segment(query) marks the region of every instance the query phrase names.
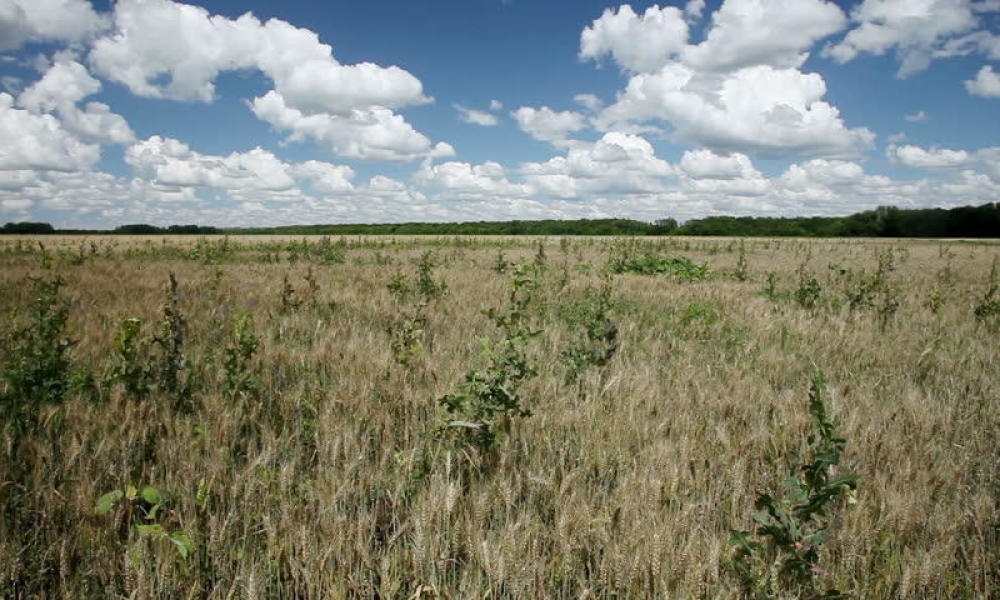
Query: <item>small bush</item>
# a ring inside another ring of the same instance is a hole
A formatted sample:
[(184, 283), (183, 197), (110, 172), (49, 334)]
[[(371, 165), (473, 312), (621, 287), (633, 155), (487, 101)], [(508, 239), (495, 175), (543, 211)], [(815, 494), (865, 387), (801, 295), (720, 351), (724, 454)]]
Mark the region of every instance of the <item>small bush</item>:
[(60, 277), (49, 280), (32, 278), (35, 294), (29, 310), (29, 324), (12, 332), (6, 342), (7, 356), (4, 362), (3, 373), (6, 389), (0, 397), (0, 417), (21, 432), (32, 428), (37, 418), (37, 411), (44, 406), (61, 402), (69, 389), (71, 380), (70, 362), (67, 353), (75, 343), (63, 335), (69, 311), (69, 304), (59, 297), (59, 290), (65, 283)]
[(497, 447), (509, 429), (512, 418), (530, 416), (531, 412), (524, 407), (518, 389), (523, 381), (538, 374), (530, 363), (526, 351), (528, 342), (542, 332), (531, 327), (528, 308), (537, 285), (537, 264), (515, 265), (509, 299), (511, 307), (504, 313), (491, 309), (486, 314), (502, 332), (501, 338), (491, 343), (484, 341), (484, 353), (489, 362), (487, 368), (467, 373), (458, 390), (441, 398), (439, 402), (449, 415), (449, 422), (440, 430), (443, 436), (486, 452)]
[(702, 281), (707, 279), (713, 274), (707, 263), (699, 265), (685, 257), (668, 257), (653, 253), (648, 253), (643, 255), (624, 258), (614, 258), (609, 263), (609, 270), (614, 273), (635, 273), (645, 275), (669, 275), (681, 281)]
[(753, 518), (757, 525), (753, 531), (731, 531), (731, 540), (737, 549), (731, 563), (746, 596), (756, 599), (791, 597), (811, 599), (846, 597), (837, 589), (825, 589), (820, 580), (827, 573), (820, 565), (819, 549), (828, 538), (836, 512), (844, 500), (853, 501), (858, 476), (848, 473), (839, 475), (835, 472), (846, 444), (845, 440), (837, 435), (833, 424), (829, 419), (824, 401), (825, 385), (822, 374), (818, 371), (813, 377), (809, 395), (809, 412), (813, 421), (811, 431), (807, 438), (807, 454), (800, 463), (791, 465), (783, 492), (777, 496), (765, 493), (758, 496), (756, 503), (757, 512)]

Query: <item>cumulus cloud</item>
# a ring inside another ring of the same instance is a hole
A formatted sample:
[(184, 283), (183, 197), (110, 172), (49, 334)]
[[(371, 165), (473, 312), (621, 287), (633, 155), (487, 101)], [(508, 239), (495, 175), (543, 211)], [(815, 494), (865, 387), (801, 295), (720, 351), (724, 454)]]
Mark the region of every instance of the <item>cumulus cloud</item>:
[(705, 0), (688, 0), (684, 9), (684, 13), (689, 20), (694, 21), (701, 19), (705, 6)]
[(887, 149), (886, 154), (889, 159), (909, 167), (934, 169), (943, 168), (953, 168), (965, 165), (970, 161), (970, 154), (963, 150), (956, 150), (936, 148), (926, 149), (912, 145), (905, 145), (901, 146), (891, 145)]
[(569, 135), (586, 127), (586, 121), (583, 115), (574, 111), (554, 111), (546, 106), (537, 109), (532, 107), (521, 107), (511, 113), (521, 130), (529, 134), (534, 139), (551, 143), (558, 146), (567, 144)]
[(524, 197), (530, 194), (530, 190), (526, 185), (513, 183), (508, 180), (505, 169), (498, 163), (490, 161), (478, 165), (461, 162), (448, 162), (438, 165), (424, 164), (414, 176), (414, 181), (420, 185), (433, 187), (440, 191), (443, 199), (460, 199), (464, 200), (487, 199), (499, 197)]
[(593, 112), (600, 110), (603, 106), (603, 102), (600, 98), (593, 94), (578, 94), (573, 97), (574, 102)]
[[(640, 16), (626, 4), (616, 11), (609, 9), (581, 33), (580, 57), (596, 59), (609, 54), (631, 77), (612, 105), (602, 108), (594, 97), (584, 97), (592, 111), (600, 111), (593, 122), (598, 130), (637, 133), (665, 133), (664, 123), (671, 125), (675, 141), (697, 145), (724, 154), (734, 152), (767, 157), (795, 157), (806, 156), (851, 157), (871, 149), (875, 135), (866, 128), (848, 128), (836, 107), (823, 100), (827, 88), (821, 75), (799, 71), (814, 43), (845, 28), (848, 19), (837, 5), (826, 0), (727, 0), (714, 12), (704, 40), (696, 45), (688, 43), (688, 29), (680, 9), (652, 7)], [(699, 1), (687, 4), (688, 18), (705, 8)]]
[[(208, 13), (204, 8), (163, 0), (119, 0), (113, 9), (113, 32), (95, 41), (89, 62), (100, 75), (123, 84), (139, 96), (209, 102), (215, 97), (215, 79), (223, 72), (250, 69), (262, 71), (274, 84), (274, 90), (253, 102), (254, 114), (298, 139), (313, 139), (327, 149), (349, 158), (407, 160), (428, 154), (430, 142), (392, 110), (430, 102), (419, 79), (397, 66), (384, 67), (370, 63), (343, 65), (334, 58), (331, 46), (320, 42), (316, 33), (274, 18), (263, 23), (249, 13), (234, 19)], [(437, 152), (444, 152), (447, 145), (438, 145)]]
[(485, 111), (468, 108), (459, 104), (454, 104), (453, 107), (458, 111), (460, 120), (466, 123), (484, 126), (495, 126), (499, 122), (497, 116)]
[(641, 16), (634, 12), (631, 5), (621, 5), (617, 11), (611, 8), (606, 9), (603, 14), (581, 33), (579, 56), (581, 60), (598, 60), (608, 54), (621, 68), (634, 72), (652, 72), (657, 70), (686, 46), (688, 38), (688, 25), (681, 10), (675, 7), (652, 5)]
[(411, 160), (423, 157), (445, 157), (454, 155), (454, 150), (449, 144), (442, 142), (432, 145), (429, 139), (418, 132), (400, 116), (385, 108), (376, 106), (355, 109), (346, 115), (324, 113), (308, 115), (288, 105), (280, 94), (272, 90), (262, 97), (255, 98), (251, 104), (252, 111), (260, 119), (269, 123), (279, 131), (289, 132), (289, 141), (311, 140), (332, 153), (349, 158), (387, 160)]
[(929, 116), (927, 114), (924, 110), (919, 110), (918, 112), (911, 114), (905, 115), (904, 118), (906, 121), (913, 122), (925, 122), (929, 120)]
[(719, 155), (709, 150), (700, 149), (685, 151), (680, 162), (680, 167), (687, 176), (696, 179), (733, 179), (743, 177), (755, 177), (760, 175), (753, 166), (750, 160), (745, 154), (735, 153), (728, 155)]
[(18, 104), (37, 114), (54, 113), (60, 117), (63, 127), (88, 142), (127, 144), (134, 140), (134, 133), (124, 118), (113, 112), (105, 103), (89, 102), (81, 109), (76, 105), (83, 99), (100, 91), (102, 86), (99, 81), (91, 76), (85, 67), (70, 55), (60, 54), (42, 78), (23, 91), (18, 98)]
[(0, 51), (13, 50), (30, 41), (75, 43), (82, 41), (102, 30), (106, 25), (106, 19), (95, 11), (88, 0), (3, 0), (0, 4)]
[(236, 19), (211, 14), (203, 8), (164, 0), (119, 0), (114, 9), (114, 32), (96, 41), (89, 59), (100, 75), (125, 84), (134, 94), (179, 100), (212, 101), (215, 92), (214, 81), (221, 72), (255, 68), (267, 75), (290, 104), (308, 114), (319, 112), (344, 113), (358, 106), (379, 105), (390, 109), (429, 102), (418, 79), (398, 66), (383, 67), (370, 63), (344, 65), (335, 60), (330, 46), (322, 43), (314, 32), (277, 19), (262, 23), (249, 12)]
[[(936, 55), (949, 55), (957, 52), (956, 44), (967, 48), (982, 41), (980, 36), (959, 41), (958, 37), (976, 28), (979, 24), (974, 4), (969, 0), (865, 0), (851, 11), (851, 19), (856, 25), (841, 41), (826, 48), (823, 54), (841, 63), (849, 62), (864, 52), (880, 56), (893, 49), (901, 62), (896, 76), (903, 78), (925, 69)], [(994, 7), (979, 5), (980, 11), (992, 11)]]
[(642, 74), (633, 76), (615, 103), (604, 110), (596, 121), (599, 127), (609, 130), (633, 122), (663, 120), (672, 123), (678, 139), (720, 152), (736, 151), (767, 156), (809, 155), (834, 157), (856, 155), (872, 147), (875, 134), (864, 128), (847, 129), (837, 108), (821, 100), (826, 92), (825, 81), (817, 74), (806, 74), (794, 69), (779, 69), (768, 66), (745, 68), (722, 77), (703, 76), (683, 65), (674, 63), (653, 74)]
[(992, 66), (987, 65), (981, 68), (974, 79), (965, 81), (965, 86), (968, 92), (972, 95), (987, 98), (996, 98), (1000, 97), (1000, 74), (994, 72)]
[(101, 158), (99, 145), (85, 143), (72, 134), (52, 115), (35, 113), (14, 107), (14, 97), (5, 93), (0, 93), (0, 137), (5, 143), (0, 144), (0, 170), (43, 170), (70, 171), (89, 168)]
[(160, 186), (169, 187), (199, 187), (223, 189), (236, 194), (259, 192), (285, 192), (295, 188), (295, 182), (289, 172), (289, 166), (269, 152), (259, 148), (242, 153), (233, 153), (227, 156), (205, 155), (192, 150), (185, 144), (175, 139), (154, 136), (131, 145), (125, 152), (125, 160), (134, 170), (138, 177)]
[(314, 160), (310, 160), (292, 166), (289, 171), (294, 177), (309, 181), (314, 190), (322, 194), (343, 194), (354, 190), (353, 180), (355, 173), (348, 165), (338, 165)]
[(629, 194), (659, 192), (666, 189), (666, 179), (676, 176), (676, 170), (670, 163), (657, 157), (651, 144), (642, 137), (618, 132), (609, 132), (594, 144), (570, 148), (565, 156), (555, 157), (545, 162), (525, 163), (521, 169), (526, 181), (538, 192), (559, 198), (577, 198), (596, 193), (614, 193)]
[(712, 16), (712, 25), (702, 43), (684, 48), (683, 59), (687, 64), (700, 70), (727, 71), (755, 65), (769, 65), (780, 68), (796, 68), (802, 65), (808, 56), (808, 50), (818, 41), (843, 29), (847, 22), (845, 15), (834, 3), (823, 0), (726, 0)]

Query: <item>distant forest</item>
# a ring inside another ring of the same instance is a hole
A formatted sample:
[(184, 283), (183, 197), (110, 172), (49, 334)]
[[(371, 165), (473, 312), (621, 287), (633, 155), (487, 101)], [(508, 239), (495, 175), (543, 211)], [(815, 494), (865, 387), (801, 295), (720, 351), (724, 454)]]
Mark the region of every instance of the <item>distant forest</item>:
[(105, 234), (150, 235), (158, 234), (295, 235), (570, 235), (615, 236), (644, 235), (838, 237), (879, 237), (1000, 238), (1000, 205), (996, 202), (977, 206), (969, 206), (950, 209), (901, 209), (894, 207), (883, 207), (842, 217), (742, 217), (716, 216), (692, 220), (680, 225), (671, 217), (651, 223), (626, 219), (501, 221), (446, 223), (358, 224), (301, 225), (259, 228), (223, 228), (193, 225), (174, 225), (164, 227), (142, 224), (123, 225), (111, 230), (55, 229), (51, 224), (34, 222), (6, 223), (0, 234)]

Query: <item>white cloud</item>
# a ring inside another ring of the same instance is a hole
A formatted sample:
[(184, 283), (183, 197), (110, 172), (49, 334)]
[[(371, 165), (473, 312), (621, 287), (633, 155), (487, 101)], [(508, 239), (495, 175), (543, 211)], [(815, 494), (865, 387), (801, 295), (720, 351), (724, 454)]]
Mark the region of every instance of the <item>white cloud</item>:
[(508, 179), (505, 170), (499, 163), (490, 161), (477, 165), (461, 162), (448, 162), (438, 165), (424, 164), (414, 176), (414, 181), (421, 185), (434, 187), (442, 192), (442, 199), (480, 200), (501, 197), (524, 197), (530, 194), (530, 189), (525, 185), (511, 183)]
[(28, 169), (70, 171), (89, 168), (100, 159), (100, 146), (83, 142), (66, 130), (56, 118), (48, 114), (38, 114), (14, 108), (14, 98), (7, 93), (0, 93), (0, 139), (5, 140), (0, 146), (0, 170), (24, 170)]
[(738, 152), (728, 155), (719, 155), (707, 150), (685, 151), (680, 163), (681, 170), (684, 175), (683, 182), (686, 189), (696, 193), (727, 194), (735, 196), (759, 196), (767, 193), (770, 188), (769, 182), (753, 165), (749, 157)]
[(927, 149), (911, 145), (896, 146), (891, 144), (887, 149), (886, 154), (889, 159), (909, 167), (934, 169), (939, 168), (952, 168), (966, 165), (970, 160), (970, 154), (963, 150), (955, 150), (935, 148)]
[(290, 173), (290, 167), (268, 151), (258, 148), (242, 153), (232, 153), (227, 156), (205, 155), (192, 150), (186, 144), (174, 139), (155, 136), (131, 145), (125, 152), (125, 161), (132, 166), (137, 176), (158, 186), (169, 187), (198, 187), (222, 189), (238, 196), (251, 195), (263, 195), (270, 199), (282, 198), (284, 192), (297, 192), (296, 184)]
[(573, 97), (574, 102), (593, 112), (600, 110), (603, 106), (603, 101), (594, 94), (578, 94)]
[(701, 19), (705, 6), (705, 0), (688, 0), (684, 8), (684, 12), (689, 21), (696, 21)]
[(578, 198), (597, 193), (610, 193), (633, 194), (659, 192), (666, 189), (666, 179), (674, 177), (677, 172), (670, 163), (657, 157), (651, 144), (642, 137), (618, 132), (610, 132), (593, 144), (570, 148), (565, 157), (555, 157), (543, 163), (527, 163), (521, 166), (525, 179), (538, 192), (559, 198)]
[(554, 111), (546, 106), (537, 109), (530, 107), (521, 107), (511, 113), (517, 122), (520, 129), (535, 139), (551, 143), (557, 146), (565, 145), (569, 135), (586, 127), (586, 121), (583, 115), (574, 111)]
[(22, 213), (32, 207), (34, 203), (31, 199), (23, 198), (11, 198), (0, 201), (0, 208), (2, 208), (4, 212), (15, 212)]
[(599, 128), (611, 130), (630, 123), (663, 120), (672, 123), (678, 139), (720, 152), (736, 151), (767, 156), (852, 156), (871, 148), (875, 134), (864, 128), (847, 129), (837, 109), (822, 100), (826, 92), (825, 81), (817, 74), (804, 74), (794, 69), (778, 69), (768, 66), (745, 68), (722, 77), (703, 76), (675, 62), (655, 74), (641, 74), (633, 77), (615, 103), (604, 110), (596, 121)]
[(252, 111), (260, 119), (269, 123), (278, 130), (288, 132), (290, 141), (312, 140), (332, 153), (349, 158), (384, 160), (411, 160), (423, 157), (442, 157), (454, 155), (454, 150), (449, 144), (440, 142), (432, 146), (430, 140), (418, 132), (400, 116), (385, 108), (379, 107), (358, 108), (345, 115), (327, 113), (308, 115), (299, 110), (287, 105), (283, 97), (275, 91), (270, 91), (262, 97), (255, 98), (251, 104)]
[(453, 107), (458, 111), (460, 120), (466, 123), (484, 126), (495, 126), (499, 122), (497, 116), (484, 111), (468, 108), (459, 104), (454, 104)]
[(728, 155), (719, 155), (709, 150), (701, 149), (685, 151), (680, 162), (680, 167), (687, 176), (694, 179), (734, 179), (744, 177), (756, 177), (760, 175), (753, 166), (750, 160), (745, 154), (735, 153)]
[(383, 67), (369, 63), (342, 65), (333, 58), (331, 46), (321, 43), (314, 32), (274, 19), (262, 23), (249, 12), (236, 19), (210, 14), (203, 8), (162, 0), (118, 0), (114, 10), (114, 33), (95, 42), (90, 58), (97, 71), (107, 78), (121, 82), (138, 95), (185, 100), (211, 101), (214, 96), (214, 81), (221, 72), (251, 68), (259, 69), (274, 81), (276, 89), (290, 105), (308, 114), (320, 112), (345, 113), (359, 106), (379, 105), (390, 109), (429, 102), (418, 79), (398, 66)]
[(98, 80), (92, 77), (84, 66), (67, 55), (63, 55), (49, 68), (42, 78), (23, 91), (17, 100), (20, 105), (35, 112), (51, 112), (69, 105), (73, 105), (87, 97), (100, 91), (102, 86)]
[(290, 172), (294, 177), (307, 180), (311, 182), (313, 189), (322, 194), (342, 194), (355, 190), (352, 181), (355, 172), (348, 166), (334, 164), (312, 160), (291, 166)]
[(857, 25), (838, 43), (825, 48), (824, 54), (842, 63), (850, 61), (862, 53), (880, 55), (894, 49), (901, 62), (896, 76), (903, 78), (926, 68), (937, 52), (945, 48), (950, 40), (975, 28), (979, 23), (970, 0), (865, 0), (851, 11), (851, 18)]
[(90, 2), (86, 0), (1, 0), (0, 5), (0, 51), (16, 49), (27, 41), (48, 41), (74, 43), (82, 41), (98, 32), (106, 26), (105, 18), (95, 12)]
[(968, 92), (972, 95), (987, 98), (1000, 98), (1000, 74), (994, 72), (992, 66), (988, 65), (981, 68), (974, 79), (965, 81), (965, 86)]
[(249, 12), (235, 19), (211, 14), (203, 8), (164, 0), (119, 0), (114, 7), (114, 30), (109, 35), (96, 41), (90, 54), (91, 65), (103, 76), (122, 83), (137, 95), (169, 99), (208, 102), (215, 98), (215, 79), (223, 72), (257, 68), (274, 82), (274, 90), (253, 101), (254, 114), (282, 130), (290, 132), (293, 140), (310, 139), (341, 156), (363, 159), (409, 160), (433, 152), (446, 154), (450, 146), (440, 144), (432, 149), (429, 141), (392, 110), (433, 101), (424, 95), (421, 80), (397, 66), (384, 67), (370, 63), (342, 65), (333, 56), (331, 46), (321, 43), (316, 33), (274, 18), (263, 24)]
[(490, 110), (493, 111), (497, 111), (502, 110), (503, 106), (503, 103), (498, 100), (494, 99), (490, 101)]
[(696, 46), (689, 46), (684, 49), (683, 58), (685, 63), (700, 70), (715, 71), (728, 71), (754, 65), (769, 65), (780, 68), (798, 68), (806, 60), (809, 50), (815, 42), (843, 29), (847, 21), (842, 11), (835, 4), (821, 0), (726, 0), (712, 16), (712, 25), (705, 40)]
[(125, 119), (112, 111), (106, 104), (91, 101), (81, 110), (76, 104), (101, 90), (101, 83), (91, 76), (85, 67), (68, 54), (60, 54), (41, 79), (23, 91), (18, 98), (18, 104), (37, 114), (44, 113), (54, 113), (58, 115), (66, 129), (88, 142), (127, 144), (134, 140), (134, 134)]
[(929, 116), (927, 114), (924, 110), (919, 110), (918, 112), (904, 116), (904, 120), (911, 122), (925, 122), (929, 120)]
[(597, 60), (608, 54), (624, 69), (634, 72), (654, 72), (684, 48), (688, 39), (688, 25), (681, 10), (675, 7), (652, 5), (641, 16), (635, 13), (630, 5), (624, 4), (617, 11), (609, 8), (581, 33), (579, 58)]

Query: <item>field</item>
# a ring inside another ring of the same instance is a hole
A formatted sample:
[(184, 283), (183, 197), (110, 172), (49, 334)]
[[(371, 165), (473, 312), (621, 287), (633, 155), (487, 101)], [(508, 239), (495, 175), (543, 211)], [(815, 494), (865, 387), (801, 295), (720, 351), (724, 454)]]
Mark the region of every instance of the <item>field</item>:
[(1000, 245), (966, 241), (637, 238), (346, 237), (322, 238), (14, 237), (0, 238), (0, 422), (4, 455), (0, 461), (0, 588), (11, 598), (820, 598), (998, 598), (1000, 585)]

